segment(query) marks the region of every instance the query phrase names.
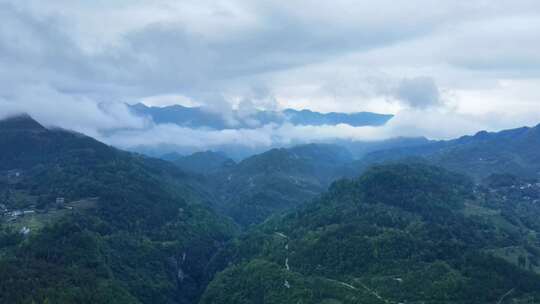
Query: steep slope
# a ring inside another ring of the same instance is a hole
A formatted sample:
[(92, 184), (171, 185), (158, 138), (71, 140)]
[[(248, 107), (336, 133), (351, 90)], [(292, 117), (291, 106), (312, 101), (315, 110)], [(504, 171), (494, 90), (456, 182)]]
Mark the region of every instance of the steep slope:
[(205, 286), (205, 266), (219, 247), (231, 237), (236, 228), (228, 221), (214, 214), (204, 203), (204, 199), (195, 189), (189, 176), (166, 162), (143, 157), (120, 151), (80, 134), (62, 130), (48, 130), (27, 116), (23, 116), (0, 121), (0, 242), (0, 303), (194, 303)]
[(312, 198), (326, 189), (329, 184), (339, 176), (340, 172), (336, 171), (344, 164), (349, 162), (353, 159), (348, 151), (338, 146), (328, 145), (311, 144), (287, 149), (273, 149), (264, 153), (247, 158), (236, 165), (227, 167), (211, 176), (216, 181), (217, 191), (220, 195), (218, 209), (232, 217), (240, 224), (246, 226), (264, 221), (270, 215), (284, 211)]
[(540, 125), (532, 128), (525, 127), (493, 133), (482, 131), (473, 136), (465, 136), (455, 140), (434, 142), (417, 146), (383, 150), (369, 154), (356, 165), (360, 167), (374, 163), (413, 157), (421, 157), (434, 164), (442, 166), (451, 170), (470, 174), (476, 178), (481, 179), (495, 173), (509, 173), (521, 176), (536, 177), (540, 175)]
[(32, 119), (29, 115), (25, 114), (21, 114), (13, 116), (0, 120), (0, 130), (5, 131), (9, 131), (14, 132), (18, 131), (25, 132), (40, 132), (45, 131), (44, 127), (36, 121)]
[[(478, 189), (465, 177), (434, 167), (416, 164), (398, 164), (371, 168), (358, 179), (338, 181), (320, 198), (284, 216), (268, 221), (232, 244), (215, 259), (213, 269), (227, 268), (217, 275), (206, 291), (200, 303), (456, 303), (533, 303), (540, 295), (540, 276), (532, 271), (525, 261), (539, 258), (537, 231), (522, 227), (519, 220), (513, 222), (497, 208), (491, 199)], [(527, 245), (529, 257), (520, 259), (514, 264), (510, 258), (506, 259), (496, 252)]]

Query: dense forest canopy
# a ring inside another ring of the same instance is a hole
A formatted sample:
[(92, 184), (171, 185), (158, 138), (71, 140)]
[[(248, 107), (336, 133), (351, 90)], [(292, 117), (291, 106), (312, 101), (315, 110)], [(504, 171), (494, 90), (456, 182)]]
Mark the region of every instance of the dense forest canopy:
[[(408, 149), (422, 153), (402, 153), (403, 158), (385, 156), (389, 153), (382, 150), (357, 161), (348, 149), (337, 145), (315, 144), (273, 150), (236, 162), (219, 153), (206, 152), (188, 156), (171, 156), (170, 162), (119, 150), (79, 133), (44, 127), (27, 115), (0, 121), (0, 269), (0, 302), (5, 303), (457, 303), (535, 303), (540, 297), (540, 224), (540, 181), (529, 171), (515, 170), (499, 157), (512, 155), (523, 164), (535, 162), (539, 150), (522, 150), (527, 142), (536, 145), (536, 129), (525, 129), (465, 138), (431, 147), (415, 144)], [(505, 153), (492, 153), (492, 167), (468, 166), (469, 158), (465, 158), (459, 168), (454, 165), (471, 149), (482, 149), (487, 141), (501, 142)]]
[[(304, 205), (287, 215), (274, 218), (229, 245), (221, 254), (221, 266), (226, 268), (209, 284), (201, 303), (363, 303), (495, 303), (507, 292), (511, 292), (512, 303), (531, 303), (540, 296), (540, 277), (537, 273), (540, 250), (535, 228), (524, 224), (528, 214), (506, 205), (507, 211), (492, 205), (496, 198), (485, 199), (486, 193), (474, 189), (474, 184), (465, 176), (454, 174), (439, 168), (420, 164), (398, 164), (373, 167), (356, 180), (344, 180), (334, 183), (322, 197)], [(540, 208), (535, 206), (536, 213)]]
[[(21, 211), (30, 213), (15, 217), (9, 215), (2, 222), (0, 238), (0, 303), (193, 303), (206, 285), (205, 266), (221, 246), (235, 234), (236, 227), (231, 221), (219, 216), (208, 207), (204, 194), (199, 194), (189, 176), (168, 163), (121, 151), (105, 145), (83, 135), (61, 130), (47, 130), (27, 117), (4, 121), (0, 129), (1, 152), (0, 164), (3, 174), (0, 182), (6, 214)], [(30, 229), (29, 233), (21, 233), (22, 229)]]

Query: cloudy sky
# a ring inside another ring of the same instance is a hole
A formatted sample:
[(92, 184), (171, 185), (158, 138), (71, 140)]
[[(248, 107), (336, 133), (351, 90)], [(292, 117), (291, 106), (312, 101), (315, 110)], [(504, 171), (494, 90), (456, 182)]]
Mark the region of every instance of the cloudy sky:
[[(319, 1), (297, 0), (283, 1), (223, 0), (148, 0), (84, 1), (0, 0), (0, 117), (26, 111), (44, 123), (77, 130), (125, 148), (141, 144), (190, 143), (204, 148), (209, 142), (266, 145), (294, 140), (316, 140), (337, 137), (368, 139), (421, 135), (433, 138), (450, 138), (484, 129), (496, 130), (540, 123), (540, 2), (536, 0), (441, 0)], [(168, 125), (158, 125), (131, 114), (123, 104), (138, 102), (160, 106), (172, 104), (200, 105), (221, 113), (244, 107), (265, 109), (304, 108), (325, 112), (371, 111), (396, 114), (389, 124), (380, 128), (354, 128), (344, 125), (329, 127), (262, 126), (251, 130), (194, 130)], [(113, 129), (127, 129), (131, 131), (108, 136)]]

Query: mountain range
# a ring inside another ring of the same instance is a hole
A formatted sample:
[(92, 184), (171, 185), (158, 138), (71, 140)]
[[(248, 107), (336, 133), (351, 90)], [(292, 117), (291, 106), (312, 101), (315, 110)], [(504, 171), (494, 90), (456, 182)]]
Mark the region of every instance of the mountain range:
[(169, 154), (159, 159), (117, 149), (82, 134), (67, 130), (46, 128), (27, 115), (0, 120), (0, 299), (0, 303), (369, 303), (451, 303), (455, 304), (502, 303), (536, 303), (540, 297), (540, 226), (537, 221), (540, 211), (540, 126), (490, 133), (484, 132), (447, 141), (431, 141), (424, 138), (397, 139), (373, 143), (310, 144), (269, 150), (246, 158), (233, 160), (221, 152), (206, 151), (188, 155)]
[(533, 127), (525, 127), (497, 132), (490, 132), (482, 131), (472, 136), (464, 136), (457, 139), (446, 141), (433, 141), (409, 147), (398, 147), (370, 152), (357, 162), (358, 167), (367, 166), (376, 163), (407, 158), (421, 158), (433, 164), (439, 165), (451, 170), (468, 174), (478, 179), (484, 178), (494, 173), (507, 173), (536, 178), (540, 177), (540, 125)]
[(151, 118), (155, 123), (162, 124), (174, 124), (185, 127), (194, 128), (207, 128), (220, 130), (227, 129), (236, 129), (245, 128), (249, 129), (272, 123), (279, 124), (289, 123), (295, 125), (314, 125), (312, 126), (345, 124), (357, 127), (360, 126), (378, 126), (383, 125), (393, 118), (393, 115), (381, 114), (367, 112), (349, 113), (321, 113), (308, 110), (302, 110), (286, 109), (282, 111), (269, 111), (257, 110), (244, 113), (240, 111), (234, 110), (227, 116), (220, 112), (212, 111), (202, 107), (188, 107), (177, 105), (158, 107), (147, 106), (141, 103), (128, 105), (129, 109), (136, 115)]
[(479, 181), (493, 174), (508, 173), (530, 178), (540, 178), (540, 169), (538, 159), (540, 155), (540, 126), (532, 128), (522, 128), (493, 133), (483, 131), (473, 136), (465, 136), (451, 141), (432, 141), (422, 138), (403, 138), (365, 143), (346, 142), (342, 145), (328, 144), (311, 144), (270, 150), (247, 158), (237, 163), (227, 157), (222, 153), (208, 151), (184, 157), (178, 156), (173, 162), (182, 169), (204, 175), (215, 182), (215, 191), (220, 197), (218, 201), (222, 212), (232, 217), (242, 225), (255, 224), (265, 220), (268, 216), (291, 208), (322, 193), (332, 182), (344, 177), (354, 178), (372, 165), (408, 161), (420, 162), (444, 167), (450, 170), (466, 174)]

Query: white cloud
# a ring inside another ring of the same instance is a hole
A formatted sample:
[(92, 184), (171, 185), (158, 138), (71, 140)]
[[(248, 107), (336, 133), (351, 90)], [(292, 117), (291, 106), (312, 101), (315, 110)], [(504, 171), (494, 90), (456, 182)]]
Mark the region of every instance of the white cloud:
[(381, 127), (355, 127), (344, 124), (336, 125), (308, 126), (294, 125), (287, 123), (279, 125), (275, 124), (270, 124), (250, 129), (239, 129), (217, 130), (192, 129), (169, 124), (156, 126), (147, 129), (116, 132), (111, 136), (103, 138), (106, 142), (128, 149), (132, 149), (142, 146), (158, 146), (169, 145), (192, 151), (196, 150), (219, 149), (224, 146), (234, 145), (252, 149), (266, 149), (278, 146), (283, 146), (313, 142), (324, 142), (342, 139), (361, 141), (370, 141), (387, 139), (399, 136), (404, 137), (420, 137), (424, 136), (431, 139), (450, 139), (465, 135), (471, 135), (481, 130), (496, 131), (514, 127), (513, 122), (517, 119), (528, 120), (526, 115), (516, 116), (511, 114), (505, 115), (492, 114), (476, 115), (460, 113), (450, 108), (426, 109), (406, 109), (399, 112), (389, 123)]
[(432, 78), (428, 77), (417, 77), (415, 78), (406, 78), (402, 80), (394, 93), (397, 99), (410, 107), (422, 109), (440, 106), (442, 101), (441, 100), (439, 89)]
[(175, 105), (181, 105), (187, 107), (194, 107), (201, 106), (201, 104), (194, 100), (190, 98), (183, 95), (165, 94), (163, 95), (150, 96), (142, 98), (139, 102), (141, 102), (148, 106), (154, 106), (161, 107)]
[[(0, 66), (0, 117), (16, 111), (26, 111), (47, 124), (53, 124), (103, 137), (103, 130), (131, 128), (135, 130), (105, 140), (124, 146), (130, 146), (137, 142), (184, 142), (199, 146), (253, 141), (253, 145), (325, 139), (333, 136), (362, 139), (400, 135), (426, 135), (433, 138), (445, 138), (484, 129), (493, 130), (536, 123), (540, 118), (540, 43), (537, 37), (540, 30), (540, 4), (537, 0), (465, 1), (365, 1), (339, 0), (327, 3), (302, 0), (257, 2), (242, 0), (211, 1), (207, 0), (111, 1), (77, 2), (66, 0), (44, 2), (37, 0), (22, 1), (0, 0)], [(237, 123), (231, 112), (236, 108), (247, 115), (257, 108), (275, 109), (288, 107), (305, 108), (322, 111), (373, 111), (397, 113), (397, 117), (384, 128), (262, 126), (256, 121), (251, 122), (255, 129), (220, 132), (179, 129), (173, 126), (155, 126), (141, 118), (133, 117), (121, 103), (140, 101), (152, 105), (200, 105), (227, 118), (231, 127)]]
[(31, 86), (21, 86), (10, 99), (0, 99), (0, 113), (5, 113), (4, 116), (20, 113), (27, 113), (45, 125), (72, 129), (96, 137), (100, 136), (100, 132), (113, 129), (126, 128), (132, 128), (136, 129), (148, 126), (150, 122), (142, 118), (133, 116), (124, 104), (118, 103), (99, 103), (87, 97), (70, 94), (64, 94), (46, 85), (33, 85)]

